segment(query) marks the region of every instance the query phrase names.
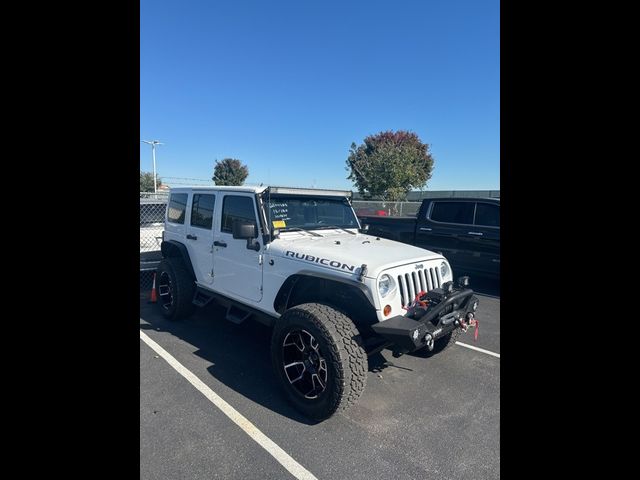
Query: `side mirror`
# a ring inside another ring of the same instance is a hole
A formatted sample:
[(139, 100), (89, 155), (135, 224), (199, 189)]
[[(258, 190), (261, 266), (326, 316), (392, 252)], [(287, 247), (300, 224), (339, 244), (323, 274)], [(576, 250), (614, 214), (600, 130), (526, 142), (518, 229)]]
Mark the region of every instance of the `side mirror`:
[(369, 229), (369, 225), (367, 224), (363, 224), (360, 229), (361, 233), (367, 233)]
[(260, 243), (254, 240), (257, 236), (257, 227), (255, 223), (237, 219), (233, 221), (232, 231), (232, 235), (234, 239), (246, 239), (247, 243), (246, 248), (251, 250), (258, 251), (260, 250)]
[(236, 219), (233, 223), (232, 230), (232, 234), (234, 239), (253, 239), (257, 237), (257, 229), (255, 223)]

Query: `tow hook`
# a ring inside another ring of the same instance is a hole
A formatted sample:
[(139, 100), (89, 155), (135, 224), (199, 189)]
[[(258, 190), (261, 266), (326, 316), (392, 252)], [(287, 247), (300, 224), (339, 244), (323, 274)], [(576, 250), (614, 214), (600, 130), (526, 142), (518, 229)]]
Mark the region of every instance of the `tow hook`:
[(429, 333), (428, 332), (424, 338), (424, 339), (426, 343), (426, 348), (427, 346), (428, 351), (433, 351), (434, 345), (434, 340), (433, 336)]
[(464, 332), (466, 333), (466, 330), (467, 332), (469, 326), (463, 319), (459, 318), (460, 319), (456, 319), (455, 324), (457, 326)]
[(469, 312), (466, 316), (467, 322), (460, 318), (456, 319), (454, 323), (457, 326), (464, 332), (466, 333), (469, 327), (475, 327), (474, 334), (474, 340), (477, 340), (478, 336), (479, 326), (479, 321), (475, 317), (473, 312)]
[(479, 322), (475, 317), (473, 312), (469, 312), (467, 315), (468, 325), (469, 326), (475, 327), (474, 336), (474, 340), (476, 340), (477, 342), (479, 326)]

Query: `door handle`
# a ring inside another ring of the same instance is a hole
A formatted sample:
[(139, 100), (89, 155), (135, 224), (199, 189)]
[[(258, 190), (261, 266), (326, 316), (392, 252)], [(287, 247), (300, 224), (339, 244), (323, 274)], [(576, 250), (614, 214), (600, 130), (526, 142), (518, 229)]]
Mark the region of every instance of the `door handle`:
[(227, 244), (225, 242), (221, 241), (214, 241), (214, 246), (223, 247), (227, 247)]
[(420, 230), (423, 231), (432, 231), (432, 229), (430, 228), (424, 227), (420, 227)]
[(197, 240), (197, 236), (189, 234), (188, 235), (187, 233), (186, 238), (192, 240)]
[(482, 236), (483, 236), (483, 233), (481, 232), (468, 232), (469, 235)]

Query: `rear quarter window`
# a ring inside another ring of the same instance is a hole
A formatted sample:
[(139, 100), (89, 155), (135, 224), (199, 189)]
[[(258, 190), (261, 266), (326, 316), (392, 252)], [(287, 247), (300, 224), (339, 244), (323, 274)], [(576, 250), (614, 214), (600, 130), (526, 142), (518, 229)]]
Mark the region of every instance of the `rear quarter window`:
[(184, 193), (177, 193), (175, 194), (171, 194), (168, 206), (167, 219), (173, 223), (184, 224), (185, 216), (188, 194)]
[(482, 203), (478, 203), (476, 209), (475, 224), (481, 226), (487, 226), (500, 227), (500, 211), (499, 206), (492, 204)]

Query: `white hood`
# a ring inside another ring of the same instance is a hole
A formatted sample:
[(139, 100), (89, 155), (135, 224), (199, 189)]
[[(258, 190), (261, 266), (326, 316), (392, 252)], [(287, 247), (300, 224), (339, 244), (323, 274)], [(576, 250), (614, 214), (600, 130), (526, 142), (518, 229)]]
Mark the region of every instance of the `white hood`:
[(330, 270), (351, 273), (357, 277), (363, 264), (367, 265), (366, 277), (375, 278), (385, 269), (413, 263), (431, 260), (443, 259), (442, 255), (420, 248), (399, 242), (363, 234), (353, 235), (341, 230), (316, 230), (313, 232), (323, 236), (316, 237), (306, 232), (283, 232), (278, 239), (274, 240), (269, 248), (269, 253), (274, 256), (278, 256), (296, 260), (304, 265), (326, 268)]

